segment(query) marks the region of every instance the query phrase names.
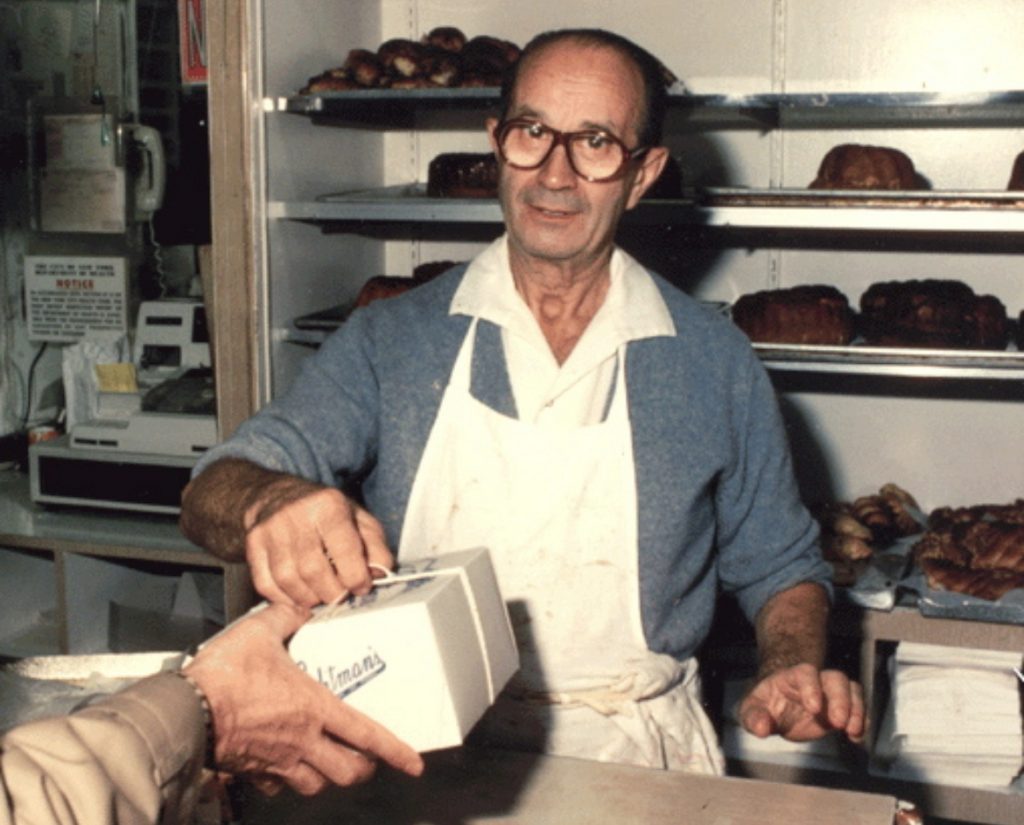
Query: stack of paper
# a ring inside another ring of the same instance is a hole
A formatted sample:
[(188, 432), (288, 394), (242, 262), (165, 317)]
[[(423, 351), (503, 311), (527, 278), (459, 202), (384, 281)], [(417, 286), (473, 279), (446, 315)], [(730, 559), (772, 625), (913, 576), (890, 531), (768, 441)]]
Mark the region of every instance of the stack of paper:
[(1023, 742), (1021, 710), (1021, 654), (927, 645), (902, 642), (891, 663), (892, 696), (874, 753), (888, 775), (930, 783), (981, 787), (1008, 786), (1021, 771)]

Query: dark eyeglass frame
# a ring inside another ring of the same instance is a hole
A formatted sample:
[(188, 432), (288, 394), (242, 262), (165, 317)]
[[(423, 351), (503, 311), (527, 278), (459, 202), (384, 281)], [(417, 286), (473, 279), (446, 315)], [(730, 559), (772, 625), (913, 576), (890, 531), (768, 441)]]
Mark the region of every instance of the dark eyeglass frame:
[[(539, 168), (547, 162), (556, 147), (563, 146), (569, 165), (577, 176), (589, 182), (609, 182), (620, 178), (630, 163), (648, 151), (650, 147), (642, 146), (630, 149), (616, 135), (601, 129), (590, 129), (568, 132), (563, 132), (532, 118), (520, 117), (500, 122), (495, 128), (494, 134), (499, 153), (503, 161), (513, 168), (528, 171)], [(622, 158), (618, 168), (610, 175), (599, 177), (582, 174), (575, 164), (570, 142), (576, 138), (600, 136), (610, 141), (620, 149)], [(504, 143), (507, 135), (513, 128), (539, 127), (554, 137), (545, 154), (535, 164), (527, 165), (514, 163), (506, 157)]]

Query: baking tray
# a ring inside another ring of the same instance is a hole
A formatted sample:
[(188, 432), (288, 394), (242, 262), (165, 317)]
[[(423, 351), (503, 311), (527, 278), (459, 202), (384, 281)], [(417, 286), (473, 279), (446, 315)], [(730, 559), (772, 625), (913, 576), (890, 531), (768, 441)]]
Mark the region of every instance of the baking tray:
[(853, 207), (884, 208), (979, 210), (1018, 210), (1024, 207), (1024, 191), (918, 190), (861, 190), (710, 188), (700, 190), (697, 198), (699, 205), (717, 207), (733, 206), (752, 207), (849, 208)]
[(997, 600), (987, 600), (951, 591), (942, 591), (929, 588), (923, 573), (915, 568), (901, 583), (902, 587), (909, 589), (917, 594), (917, 608), (922, 615), (930, 617), (950, 618), (1019, 625), (1024, 625), (1024, 589), (1016, 589), (1008, 592)]
[(929, 587), (923, 573), (912, 561), (912, 547), (920, 539), (922, 534), (916, 534), (897, 541), (883, 550), (876, 552), (860, 572), (854, 585), (838, 590), (849, 601), (866, 608), (887, 611), (891, 610), (908, 596), (916, 602), (917, 609), (923, 616), (1019, 625), (1024, 625), (1024, 588), (1011, 591), (994, 601), (983, 599), (952, 591), (936, 590)]

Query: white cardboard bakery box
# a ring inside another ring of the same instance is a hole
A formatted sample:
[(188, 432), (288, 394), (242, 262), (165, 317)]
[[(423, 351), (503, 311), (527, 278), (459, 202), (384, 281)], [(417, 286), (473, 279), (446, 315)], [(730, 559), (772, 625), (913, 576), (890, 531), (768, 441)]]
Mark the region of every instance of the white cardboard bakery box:
[(487, 549), (479, 548), (440, 555), (403, 567), (378, 582), (368, 595), (317, 608), (311, 618), (291, 639), (288, 650), (299, 666), (353, 707), (370, 716), (420, 753), (459, 745), (518, 668), (518, 655), (508, 616)]

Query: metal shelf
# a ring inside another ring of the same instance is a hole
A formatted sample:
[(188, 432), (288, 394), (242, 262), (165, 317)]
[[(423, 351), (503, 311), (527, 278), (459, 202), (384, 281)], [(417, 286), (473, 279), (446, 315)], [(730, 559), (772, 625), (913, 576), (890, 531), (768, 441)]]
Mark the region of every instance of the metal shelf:
[(395, 222), (479, 223), (500, 223), (502, 219), (500, 207), (496, 199), (475, 199), (431, 198), (426, 196), (426, 187), (420, 183), (324, 195), (314, 201), (288, 202), (275, 201), (268, 204), (268, 217), (272, 218), (318, 222), (357, 222), (372, 221)]
[(773, 370), (931, 378), (975, 379), (1024, 381), (1024, 353), (1017, 351), (947, 350), (908, 348), (852, 346), (783, 345), (755, 343), (754, 348), (766, 367)]
[[(1024, 242), (1024, 192), (918, 191), (887, 192), (712, 188), (692, 192), (677, 200), (644, 200), (624, 218), (629, 224), (753, 231), (972, 234), (994, 238), (1019, 235)], [(670, 105), (694, 120), (718, 121), (735, 117), (758, 125), (838, 125), (873, 123), (985, 125), (1024, 122), (1024, 91), (941, 93), (914, 92), (880, 93), (870, 92), (727, 95), (692, 95), (679, 86), (670, 91)], [(795, 347), (755, 345), (756, 350), (769, 370), (931, 378), (1024, 380), (1024, 353), (915, 350), (856, 347)], [(307, 222), (352, 232), (371, 224), (500, 225), (503, 217), (497, 200), (429, 198), (424, 184), (417, 183), (326, 195), (310, 201), (274, 201), (267, 206), (270, 219)], [(304, 115), (327, 121), (347, 120), (386, 126), (415, 124), (422, 116), (446, 110), (493, 108), (500, 101), (498, 88), (363, 90), (283, 97), (264, 100), (265, 111)], [(279, 328), (276, 338), (316, 346), (323, 334), (311, 335)]]
[[(976, 125), (1019, 123), (1024, 113), (1024, 90), (967, 91), (954, 93), (926, 92), (819, 92), (732, 94), (691, 94), (679, 83), (669, 91), (669, 109), (680, 110), (695, 121), (733, 119), (759, 127), (779, 125), (835, 125), (897, 123), (908, 125), (949, 124)], [(487, 109), (496, 107), (501, 96), (497, 87), (480, 88), (449, 88), (403, 90), (371, 89), (284, 96), (264, 99), (264, 111), (292, 113), (327, 120), (358, 121), (380, 125), (407, 126), (422, 114), (443, 109)]]
[[(795, 345), (754, 343), (753, 349), (769, 370), (921, 378), (942, 378), (964, 380), (995, 380), (1024, 381), (1024, 353), (1014, 349), (1000, 351), (986, 350), (948, 350), (913, 348), (849, 346)], [(274, 340), (315, 347), (321, 345), (328, 335), (343, 322), (315, 329), (297, 327), (294, 323), (273, 329)]]
[[(644, 200), (624, 218), (631, 224), (808, 231), (820, 230), (949, 233), (1024, 233), (1024, 193), (988, 192), (828, 192), (805, 190), (765, 190), (707, 189), (689, 198), (674, 200)], [(273, 201), (268, 206), (269, 218), (321, 223), (402, 222), (431, 223), (500, 223), (502, 219), (499, 203), (493, 199), (427, 198), (424, 184), (409, 184), (321, 196), (313, 201)]]

